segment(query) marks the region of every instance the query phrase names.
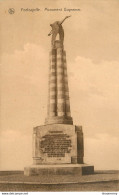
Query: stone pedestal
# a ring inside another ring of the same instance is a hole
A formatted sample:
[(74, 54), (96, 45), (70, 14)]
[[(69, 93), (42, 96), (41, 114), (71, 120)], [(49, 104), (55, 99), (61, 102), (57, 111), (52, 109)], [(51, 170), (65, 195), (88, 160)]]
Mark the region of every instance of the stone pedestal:
[(77, 126), (64, 124), (54, 124), (50, 125), (47, 125), (41, 126), (34, 128), (33, 139), (33, 164), (48, 164), (50, 163), (55, 164), (74, 163), (76, 164), (79, 160), (80, 163), (83, 163), (83, 153), (84, 155), (83, 148), (83, 137), (82, 128), (81, 126)]
[(24, 172), (25, 175), (30, 176), (28, 175), (52, 174), (77, 174), (81, 175), (85, 173), (89, 174), (93, 173), (95, 167), (84, 164), (83, 161), (84, 152), (83, 139), (82, 127), (81, 126), (77, 126), (65, 124), (52, 124), (50, 125), (45, 125), (34, 128), (33, 137), (33, 165), (30, 167), (25, 167)]

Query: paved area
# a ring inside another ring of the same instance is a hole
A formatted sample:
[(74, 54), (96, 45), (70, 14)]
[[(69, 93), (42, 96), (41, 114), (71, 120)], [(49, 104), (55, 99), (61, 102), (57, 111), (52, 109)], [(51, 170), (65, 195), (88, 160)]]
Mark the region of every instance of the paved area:
[(7, 171), (9, 172), (0, 172), (0, 191), (119, 191), (119, 171), (96, 171), (95, 174), (91, 175), (87, 175), (79, 177), (74, 177), (70, 175), (69, 176), (65, 175), (63, 176), (55, 175), (52, 177), (48, 177), (43, 175), (42, 177), (36, 176), (32, 176), (28, 177), (23, 175), (23, 172), (17, 172), (17, 173)]

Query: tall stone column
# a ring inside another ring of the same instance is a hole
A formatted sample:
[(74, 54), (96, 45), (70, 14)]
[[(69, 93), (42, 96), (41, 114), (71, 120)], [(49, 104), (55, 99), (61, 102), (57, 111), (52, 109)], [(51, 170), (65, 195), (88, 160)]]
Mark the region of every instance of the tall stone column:
[(63, 46), (60, 41), (55, 41), (55, 47), (51, 49), (50, 55), (49, 74), (49, 83), (48, 108), (47, 117), (45, 121), (45, 124), (73, 124), (73, 123), (70, 111), (69, 90), (68, 87), (67, 68), (66, 59), (66, 53), (64, 50)]
[(65, 86), (64, 73), (64, 69), (63, 54), (63, 50), (60, 46), (58, 49), (57, 47), (57, 116), (62, 116), (62, 117), (64, 116), (65, 118), (66, 114), (66, 108), (65, 93)]
[(66, 110), (66, 115), (67, 117), (71, 117), (70, 106), (69, 95), (68, 80), (67, 70), (66, 57), (66, 53), (64, 50), (63, 54), (63, 58), (64, 68), (64, 82), (65, 86), (64, 84), (65, 88), (65, 103), (66, 105), (65, 104)]
[(49, 117), (53, 117), (57, 115), (57, 105), (56, 94), (57, 96), (56, 92), (57, 93), (56, 74), (56, 50), (54, 49), (52, 49), (50, 53), (50, 57), (49, 70), (49, 84), (48, 99), (48, 115)]

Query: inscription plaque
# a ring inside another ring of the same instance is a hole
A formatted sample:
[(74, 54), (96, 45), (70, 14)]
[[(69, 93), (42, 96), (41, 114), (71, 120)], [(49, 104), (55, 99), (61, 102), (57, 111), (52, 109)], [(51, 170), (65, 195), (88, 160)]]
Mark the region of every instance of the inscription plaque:
[(49, 131), (49, 133), (43, 136), (40, 143), (40, 146), (42, 153), (46, 153), (48, 157), (65, 157), (65, 153), (70, 153), (72, 145), (71, 146), (71, 141), (70, 136), (65, 133), (62, 132), (64, 131)]

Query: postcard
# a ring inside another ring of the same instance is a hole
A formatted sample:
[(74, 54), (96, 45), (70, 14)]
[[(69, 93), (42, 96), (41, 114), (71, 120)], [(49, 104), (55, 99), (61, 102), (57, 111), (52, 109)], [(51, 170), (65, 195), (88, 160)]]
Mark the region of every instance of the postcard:
[(119, 136), (119, 34), (119, 0), (73, 0), (34, 0), (30, 1), (26, 0), (0, 0), (1, 11), (0, 16), (0, 30), (1, 82), (1, 125), (0, 148), (0, 191), (8, 192), (15, 191), (22, 192), (63, 191), (67, 192), (71, 191), (84, 192), (117, 192), (119, 189), (119, 157), (118, 152), (119, 144), (118, 140)]

